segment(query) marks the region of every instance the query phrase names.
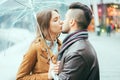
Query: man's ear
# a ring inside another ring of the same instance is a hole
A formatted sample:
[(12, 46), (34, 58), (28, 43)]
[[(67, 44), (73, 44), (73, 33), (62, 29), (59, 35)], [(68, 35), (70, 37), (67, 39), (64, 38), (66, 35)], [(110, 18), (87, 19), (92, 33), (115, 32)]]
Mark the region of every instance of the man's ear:
[(71, 19), (70, 22), (71, 27), (72, 26), (75, 25), (75, 19)]

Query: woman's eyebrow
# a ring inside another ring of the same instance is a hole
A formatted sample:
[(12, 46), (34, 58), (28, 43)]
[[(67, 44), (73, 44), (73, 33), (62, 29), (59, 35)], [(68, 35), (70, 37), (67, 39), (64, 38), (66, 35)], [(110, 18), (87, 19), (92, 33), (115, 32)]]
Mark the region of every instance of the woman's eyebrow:
[(60, 18), (60, 16), (56, 16), (53, 18)]
[(61, 16), (57, 16), (52, 19), (59, 19), (60, 17)]

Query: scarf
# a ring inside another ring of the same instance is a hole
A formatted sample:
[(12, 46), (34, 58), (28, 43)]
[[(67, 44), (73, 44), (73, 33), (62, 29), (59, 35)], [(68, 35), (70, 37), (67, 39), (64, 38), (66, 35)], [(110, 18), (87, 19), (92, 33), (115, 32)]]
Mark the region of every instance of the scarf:
[(89, 39), (88, 38), (88, 31), (87, 30), (83, 30), (81, 31), (77, 31), (70, 34), (63, 40), (63, 44), (59, 53), (58, 57), (58, 61), (61, 60), (62, 57), (65, 50), (69, 48), (72, 44), (79, 40)]

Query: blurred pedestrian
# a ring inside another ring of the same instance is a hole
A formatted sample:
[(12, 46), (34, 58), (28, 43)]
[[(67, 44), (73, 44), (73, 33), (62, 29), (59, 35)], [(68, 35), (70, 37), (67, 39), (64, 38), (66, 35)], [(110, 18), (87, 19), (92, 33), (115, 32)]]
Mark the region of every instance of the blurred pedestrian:
[(96, 32), (97, 30), (97, 36), (100, 36), (101, 34), (101, 25), (98, 25), (97, 28)]
[(110, 24), (108, 24), (106, 28), (107, 36), (110, 36), (111, 35), (111, 31), (112, 29)]

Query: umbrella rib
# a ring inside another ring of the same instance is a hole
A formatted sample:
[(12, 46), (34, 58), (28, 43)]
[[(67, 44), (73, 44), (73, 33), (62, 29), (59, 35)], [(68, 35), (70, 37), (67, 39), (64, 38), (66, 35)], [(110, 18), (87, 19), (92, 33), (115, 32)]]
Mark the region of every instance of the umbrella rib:
[(16, 0), (14, 0), (15, 2), (21, 5), (30, 9), (32, 9), (26, 5), (23, 4)]

